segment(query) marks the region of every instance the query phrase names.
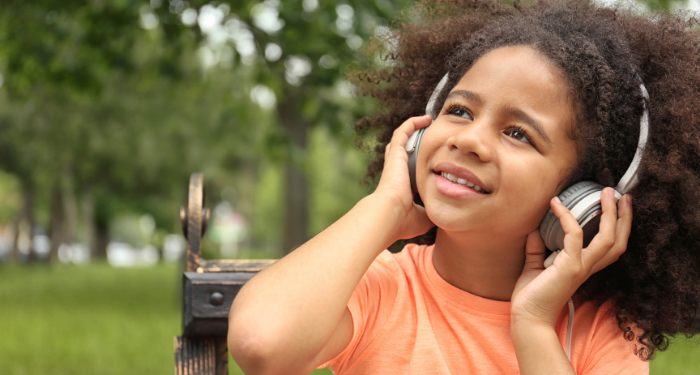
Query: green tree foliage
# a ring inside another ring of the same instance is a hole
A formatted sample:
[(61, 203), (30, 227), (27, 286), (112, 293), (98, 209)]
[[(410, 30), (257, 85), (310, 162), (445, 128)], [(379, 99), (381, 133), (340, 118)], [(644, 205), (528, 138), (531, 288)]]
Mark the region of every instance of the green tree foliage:
[(657, 11), (670, 11), (674, 9), (679, 9), (684, 7), (688, 5), (688, 0), (639, 0), (639, 2), (647, 6), (650, 10)]
[(335, 139), (347, 135), (345, 131), (366, 109), (366, 104), (338, 101), (337, 95), (327, 95), (330, 88), (352, 89), (345, 80), (348, 69), (358, 58), (357, 50), (393, 18), (400, 7), (408, 2), (385, 0), (365, 1), (353, 0), (347, 1), (301, 0), (281, 2), (277, 0), (253, 1), (232, 1), (221, 4), (195, 1), (189, 2), (175, 0), (168, 3), (153, 0), (149, 13), (168, 24), (181, 22), (199, 29), (207, 42), (201, 50), (213, 63), (224, 61), (224, 65), (242, 65), (250, 67), (255, 81), (274, 92), (278, 126), (275, 132), (268, 135), (268, 156), (281, 158), (284, 162), (284, 227), (282, 247), (285, 252), (304, 242), (313, 231), (309, 229), (308, 147), (311, 129), (317, 125), (327, 127)]
[[(51, 209), (50, 224), (54, 244), (76, 241), (78, 215), (84, 217), (84, 230), (79, 233), (98, 256), (103, 255), (108, 221), (120, 212), (145, 211), (153, 213), (160, 225), (176, 229), (173, 202), (181, 202), (189, 172), (213, 165), (240, 165), (242, 160), (253, 160), (256, 128), (234, 125), (247, 123), (261, 111), (231, 89), (231, 82), (245, 82), (250, 79), (244, 69), (216, 72), (216, 76), (203, 76), (197, 58), (198, 35), (180, 25), (152, 26), (144, 16), (145, 3), (141, 1), (12, 1), (0, 5), (0, 72), (3, 78), (3, 97), (0, 101), (0, 168), (18, 177), (22, 185), (24, 202), (21, 218), (33, 225), (37, 193)], [(222, 170), (212, 170), (208, 175), (215, 177)]]
[[(178, 230), (173, 206), (183, 201), (187, 177), (193, 171), (204, 171), (209, 189), (217, 199), (222, 187), (235, 186), (243, 196), (256, 198), (239, 200), (242, 211), (269, 218), (259, 210), (268, 206), (284, 223), (277, 237), (284, 237), (283, 246), (287, 251), (340, 215), (360, 192), (360, 188), (346, 188), (344, 173), (353, 169), (359, 176), (364, 160), (331, 151), (328, 147), (350, 148), (354, 134), (349, 127), (371, 104), (350, 98), (351, 86), (343, 79), (363, 43), (392, 17), (399, 5), (385, 0), (371, 2), (253, 1), (222, 3), (170, 1), (39, 0), (30, 2), (11, 0), (0, 4), (0, 72), (2, 79), (0, 103), (0, 168), (18, 178), (24, 203), (18, 206), (21, 221), (32, 227), (37, 220), (48, 226), (54, 245), (81, 240), (89, 244), (95, 255), (104, 255), (108, 223), (115, 215), (131, 212), (150, 212), (160, 227)], [(253, 235), (269, 242), (270, 222), (257, 221)], [(283, 175), (282, 184), (258, 190), (257, 182), (271, 175)], [(309, 199), (308, 178), (312, 176), (314, 197)], [(307, 146), (312, 145), (314, 157), (327, 160), (309, 160)], [(286, 209), (281, 211), (272, 201), (284, 202)], [(309, 219), (309, 206), (320, 213)], [(263, 194), (282, 194), (275, 200)]]

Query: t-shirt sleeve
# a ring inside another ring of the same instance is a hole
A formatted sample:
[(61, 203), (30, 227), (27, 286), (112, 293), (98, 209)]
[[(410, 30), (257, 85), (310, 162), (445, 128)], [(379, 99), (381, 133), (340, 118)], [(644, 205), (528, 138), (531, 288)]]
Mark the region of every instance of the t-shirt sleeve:
[(609, 314), (610, 304), (606, 304), (597, 315), (593, 324), (593, 329), (588, 347), (589, 352), (582, 364), (582, 368), (577, 373), (581, 375), (601, 375), (605, 374), (628, 375), (649, 375), (649, 362), (641, 360), (636, 354), (635, 350), (640, 344), (633, 341), (629, 341), (624, 338), (615, 318)]
[(380, 330), (390, 314), (397, 294), (397, 278), (400, 268), (389, 251), (385, 250), (378, 256), (364, 275), (355, 289), (348, 302), (347, 307), (352, 318), (353, 332), (351, 340), (347, 347), (335, 358), (319, 366), (319, 368), (330, 367), (336, 374), (353, 361), (371, 342)]

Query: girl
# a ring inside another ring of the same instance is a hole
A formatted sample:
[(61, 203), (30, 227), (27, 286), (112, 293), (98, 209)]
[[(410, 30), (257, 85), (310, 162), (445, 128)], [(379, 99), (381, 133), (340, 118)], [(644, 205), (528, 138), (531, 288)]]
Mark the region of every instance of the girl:
[[(236, 361), (247, 374), (304, 374), (327, 364), (337, 374), (633, 374), (648, 373), (648, 359), (668, 346), (667, 334), (694, 332), (700, 276), (700, 172), (700, 109), (695, 105), (700, 89), (698, 20), (659, 14), (650, 19), (626, 10), (600, 8), (587, 2), (519, 4), (512, 6), (486, 0), (468, 0), (449, 4), (441, 1), (420, 3), (398, 23), (385, 42), (396, 48), (386, 56), (391, 62), (361, 75), (356, 84), (361, 92), (378, 98), (386, 111), (358, 123), (360, 130), (380, 129), (378, 159), (369, 166), (370, 177), (382, 173), (375, 191), (329, 228), (252, 279), (237, 296), (230, 313), (229, 347)], [(602, 212), (592, 241), (557, 195), (579, 181), (593, 181), (608, 187), (599, 194)], [(544, 218), (548, 210), (561, 222), (563, 244), (551, 267), (545, 268), (546, 248), (539, 229), (552, 221)], [(636, 153), (641, 132), (642, 159), (631, 193), (621, 196), (612, 189), (624, 176)], [(417, 237), (397, 255), (384, 250), (397, 240)], [(407, 147), (415, 156), (415, 197), (411, 190)], [(415, 152), (408, 137), (428, 125)], [(420, 116), (434, 92), (433, 113)], [(644, 142), (645, 124), (648, 109), (648, 139)], [(435, 87), (446, 76), (444, 87)]]

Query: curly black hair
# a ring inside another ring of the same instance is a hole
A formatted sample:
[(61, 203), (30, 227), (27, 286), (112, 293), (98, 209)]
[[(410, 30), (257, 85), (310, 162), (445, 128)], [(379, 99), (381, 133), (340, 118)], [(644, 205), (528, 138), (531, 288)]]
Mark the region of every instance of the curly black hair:
[[(356, 123), (357, 132), (377, 131), (376, 159), (369, 165), (367, 176), (375, 179), (381, 172), (385, 147), (391, 138), (393, 130), (410, 117), (422, 115), (433, 88), (447, 71), (451, 77), (437, 104), (440, 109), (450, 90), (478, 58), (499, 47), (525, 45), (534, 49), (565, 74), (577, 121), (568, 134), (579, 144), (579, 161), (568, 182), (591, 180), (613, 187), (629, 166), (637, 146), (641, 117), (645, 105), (640, 86), (642, 80), (649, 93), (650, 131), (640, 169), (639, 184), (632, 190), (634, 217), (627, 250), (617, 262), (590, 277), (577, 291), (577, 298), (600, 303), (611, 300), (623, 336), (630, 341), (636, 340), (638, 357), (651, 360), (657, 350), (665, 350), (669, 344), (669, 334), (693, 335), (700, 299), (700, 113), (700, 21), (691, 14), (642, 14), (632, 9), (600, 7), (586, 0), (508, 4), (491, 0), (425, 0), (405, 12), (398, 22), (365, 50), (368, 57), (381, 55), (383, 63), (364, 67), (350, 76), (359, 94), (378, 98), (383, 111)], [(435, 228), (414, 242), (434, 243)]]

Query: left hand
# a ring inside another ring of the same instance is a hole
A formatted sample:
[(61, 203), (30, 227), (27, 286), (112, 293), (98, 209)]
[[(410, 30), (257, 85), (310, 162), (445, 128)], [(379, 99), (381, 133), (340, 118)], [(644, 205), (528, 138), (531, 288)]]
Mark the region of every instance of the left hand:
[(631, 228), (632, 216), (631, 196), (627, 195), (623, 196), (616, 205), (612, 188), (605, 188), (601, 195), (602, 215), (598, 234), (594, 237), (587, 248), (583, 249), (583, 231), (569, 210), (556, 197), (549, 202), (553, 212), (559, 219), (565, 233), (564, 246), (551, 267), (544, 269), (545, 246), (538, 229), (528, 235), (525, 249), (526, 253), (524, 269), (516, 284), (511, 299), (511, 322), (517, 322), (522, 319), (529, 322), (535, 321), (554, 326), (561, 309), (578, 288), (584, 282), (593, 274), (613, 263), (625, 252)]

